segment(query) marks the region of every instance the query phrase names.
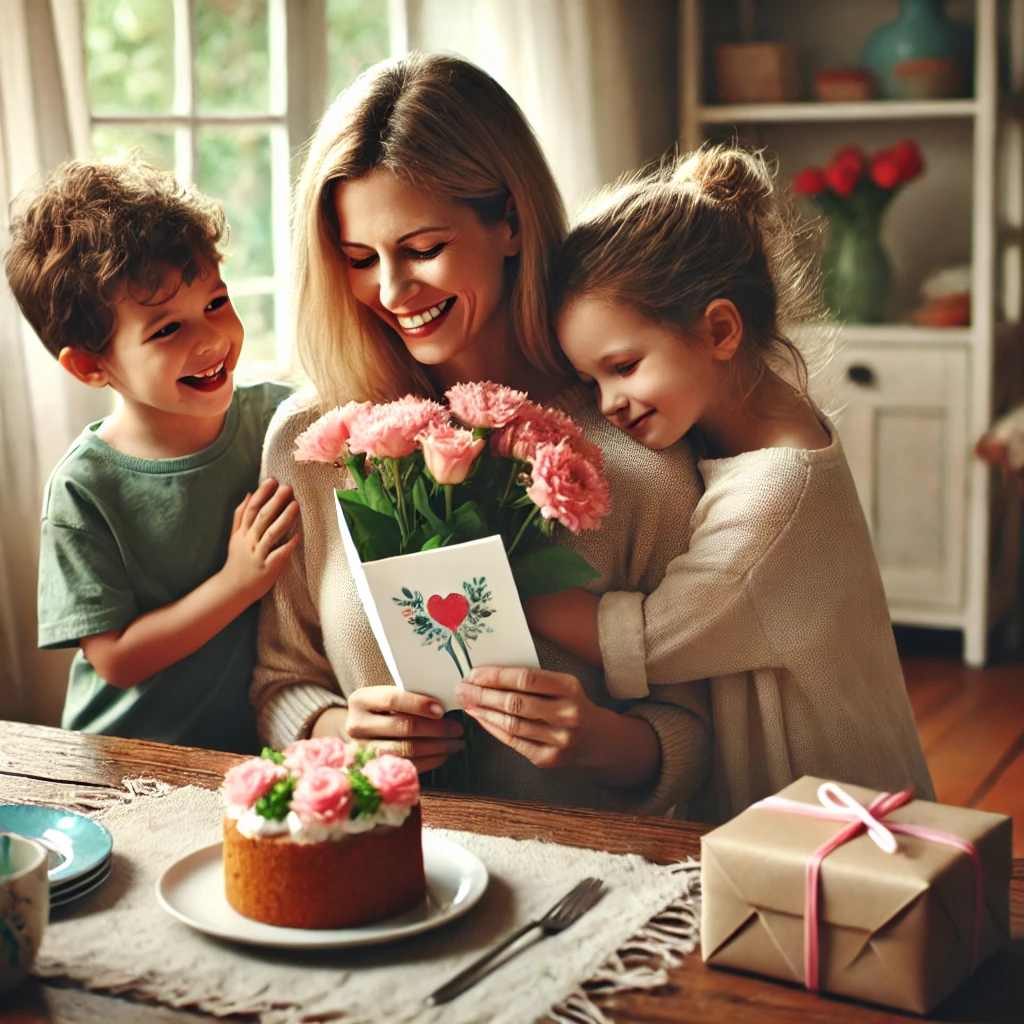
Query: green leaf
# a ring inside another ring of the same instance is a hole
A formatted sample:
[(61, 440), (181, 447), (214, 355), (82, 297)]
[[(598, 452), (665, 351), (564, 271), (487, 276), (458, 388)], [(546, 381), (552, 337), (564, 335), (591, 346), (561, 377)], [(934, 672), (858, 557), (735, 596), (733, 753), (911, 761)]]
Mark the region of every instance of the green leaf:
[(394, 506), (390, 497), (385, 491), (381, 483), (381, 475), (378, 471), (367, 475), (361, 492), (365, 498), (365, 503), (371, 508), (381, 513), (391, 516), (395, 516)]
[(436, 549), (441, 547), (442, 539), (440, 535), (436, 534), (431, 537), (421, 546), (420, 551), (426, 551)]
[(267, 759), (279, 765), (284, 763), (284, 755), (270, 747), (264, 746), (261, 752), (261, 758)]
[(390, 515), (382, 513), (364, 505), (357, 493), (350, 491), (340, 491), (338, 493), (344, 515), (362, 561), (372, 561), (401, 554), (401, 533), (398, 522)]
[(356, 455), (351, 456), (345, 463), (357, 485), (361, 491), (365, 478), (365, 455), (361, 453)]
[(452, 533), (451, 528), (434, 512), (427, 493), (424, 479), (421, 475), (416, 481), (412, 489), (413, 503), (416, 510), (426, 521), (435, 533), (444, 538)]
[(482, 515), (478, 506), (475, 501), (468, 501), (454, 509), (452, 517), (455, 537), (459, 543), (487, 536), (494, 532), (488, 526)]
[(510, 564), (520, 597), (523, 601), (533, 595), (552, 593), (577, 587), (598, 578), (600, 574), (581, 556), (569, 549), (557, 546), (548, 546), (510, 559)]

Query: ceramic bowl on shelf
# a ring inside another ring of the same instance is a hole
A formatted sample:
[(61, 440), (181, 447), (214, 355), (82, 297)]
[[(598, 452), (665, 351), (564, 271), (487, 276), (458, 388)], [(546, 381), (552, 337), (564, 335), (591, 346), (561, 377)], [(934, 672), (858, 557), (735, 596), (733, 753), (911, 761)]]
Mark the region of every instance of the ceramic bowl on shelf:
[(869, 72), (855, 68), (825, 68), (815, 74), (813, 82), (815, 98), (822, 102), (862, 102), (876, 98), (876, 86), (874, 78)]
[(927, 57), (904, 61), (895, 65), (891, 72), (891, 78), (899, 94), (905, 99), (933, 99), (962, 97), (966, 92), (967, 68), (963, 62), (954, 58), (943, 58)]

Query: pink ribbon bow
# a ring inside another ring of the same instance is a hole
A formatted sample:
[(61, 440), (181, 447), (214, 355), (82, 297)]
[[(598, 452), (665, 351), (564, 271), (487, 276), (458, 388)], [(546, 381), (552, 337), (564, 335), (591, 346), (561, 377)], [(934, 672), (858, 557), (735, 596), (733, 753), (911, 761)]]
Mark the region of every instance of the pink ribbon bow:
[(972, 951), (972, 971), (977, 968), (980, 952), (980, 940), (984, 899), (982, 861), (976, 845), (958, 836), (916, 825), (892, 823), (883, 824), (879, 819), (914, 799), (909, 789), (895, 794), (882, 793), (866, 808), (835, 783), (827, 782), (818, 788), (819, 806), (776, 796), (769, 797), (753, 804), (752, 808), (777, 810), (809, 817), (846, 822), (846, 826), (819, 847), (810, 857), (805, 873), (804, 956), (804, 978), (806, 988), (814, 993), (819, 990), (820, 945), (819, 879), (822, 863), (830, 853), (864, 831), (887, 854), (898, 853), (898, 845), (892, 833), (904, 834), (953, 846), (970, 856), (974, 866), (975, 898)]

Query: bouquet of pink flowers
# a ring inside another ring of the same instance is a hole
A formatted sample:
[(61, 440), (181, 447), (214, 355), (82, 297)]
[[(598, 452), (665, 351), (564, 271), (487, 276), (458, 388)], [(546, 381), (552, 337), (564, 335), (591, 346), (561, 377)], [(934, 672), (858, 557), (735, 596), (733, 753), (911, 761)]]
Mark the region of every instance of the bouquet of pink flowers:
[(580, 555), (550, 543), (556, 523), (574, 532), (598, 528), (610, 505), (609, 487), (603, 475), (603, 452), (585, 439), (571, 418), (557, 410), (536, 405), (523, 392), (488, 382), (456, 384), (446, 392), (447, 405), (411, 396), (383, 404), (353, 402), (325, 414), (296, 439), (296, 460), (316, 460), (348, 468), (356, 487), (336, 491), (353, 539), (363, 562), (444, 547), (497, 534), (501, 536), (520, 597), (566, 589), (596, 578), (598, 574)]

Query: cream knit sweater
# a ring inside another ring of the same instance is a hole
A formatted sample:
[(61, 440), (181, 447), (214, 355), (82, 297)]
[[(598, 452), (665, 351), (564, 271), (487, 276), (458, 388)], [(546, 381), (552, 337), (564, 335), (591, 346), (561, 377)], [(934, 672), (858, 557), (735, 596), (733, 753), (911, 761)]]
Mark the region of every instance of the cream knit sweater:
[(911, 787), (919, 797), (935, 798), (905, 688), (876, 559), (846, 459), (833, 426), (824, 421), (833, 443), (821, 451), (773, 448), (697, 463), (706, 487), (694, 513), (689, 549), (670, 563), (666, 577), (653, 593), (606, 593), (599, 604), (599, 628), (608, 688), (618, 698), (646, 696), (651, 685), (710, 676), (715, 737), (714, 768), (718, 815), (722, 821), (805, 774), (892, 791)]
[[(342, 704), (357, 686), (392, 683), (358, 596), (344, 552), (336, 517), (333, 488), (347, 485), (345, 473), (324, 464), (293, 462), (294, 440), (317, 415), (298, 397), (281, 404), (266, 437), (262, 473), (293, 485), (299, 505), (303, 541), (261, 607), (257, 668), (251, 693), (261, 737), (278, 748), (308, 734), (313, 721), (325, 708)], [(598, 786), (586, 772), (563, 769), (541, 769), (477, 728), (474, 740), (475, 790), (488, 795), (591, 807), (611, 806), (646, 814), (664, 813), (671, 805), (684, 806), (710, 771), (711, 742), (706, 682), (659, 686), (656, 695), (616, 703), (607, 692), (602, 673), (538, 638), (534, 638), (542, 667), (576, 675), (593, 702), (643, 718), (654, 728), (661, 746), (660, 774), (654, 785), (639, 792)], [(599, 531), (585, 531), (575, 536), (559, 530), (561, 540), (584, 556), (602, 575), (591, 587), (596, 594), (610, 590), (651, 591), (662, 581), (671, 560), (687, 550), (691, 514), (701, 491), (691, 448), (684, 442), (663, 453), (650, 452), (610, 426), (595, 408), (590, 391), (578, 385), (565, 392), (558, 404), (575, 419), (590, 440), (604, 448), (614, 507)]]

